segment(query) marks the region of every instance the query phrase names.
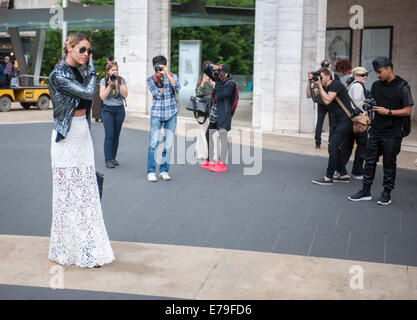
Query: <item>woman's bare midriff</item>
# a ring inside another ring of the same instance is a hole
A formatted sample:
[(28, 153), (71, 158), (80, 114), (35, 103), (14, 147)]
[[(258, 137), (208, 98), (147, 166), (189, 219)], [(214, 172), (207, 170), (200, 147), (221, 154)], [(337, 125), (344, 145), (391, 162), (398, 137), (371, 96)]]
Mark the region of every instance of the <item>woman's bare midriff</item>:
[(86, 111), (85, 109), (81, 109), (79, 110), (75, 110), (73, 117), (74, 115), (74, 117), (78, 117), (86, 115)]

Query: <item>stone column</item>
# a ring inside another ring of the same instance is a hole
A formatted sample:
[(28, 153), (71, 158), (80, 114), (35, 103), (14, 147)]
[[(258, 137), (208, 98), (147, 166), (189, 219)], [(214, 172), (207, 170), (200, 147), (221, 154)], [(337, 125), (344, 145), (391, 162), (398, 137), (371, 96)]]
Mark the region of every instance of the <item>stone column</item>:
[(324, 55), (327, 0), (257, 0), (256, 5), (255, 29), (254, 80), (253, 117), (253, 126), (264, 131), (296, 133), (303, 131), (312, 131), (314, 127), (314, 112), (311, 101), (308, 101), (305, 97), (306, 76), (307, 72), (318, 68), (320, 62)]
[(157, 55), (163, 55), (170, 61), (170, 26), (171, 4), (170, 0), (126, 0), (122, 1), (115, 1), (115, 59), (119, 65), (119, 74), (127, 80), (129, 94), (127, 100), (128, 104), (128, 108), (127, 112), (131, 115), (140, 115), (149, 114), (150, 107), (152, 103), (152, 97), (149, 93), (146, 83), (146, 78), (153, 73), (152, 58)]

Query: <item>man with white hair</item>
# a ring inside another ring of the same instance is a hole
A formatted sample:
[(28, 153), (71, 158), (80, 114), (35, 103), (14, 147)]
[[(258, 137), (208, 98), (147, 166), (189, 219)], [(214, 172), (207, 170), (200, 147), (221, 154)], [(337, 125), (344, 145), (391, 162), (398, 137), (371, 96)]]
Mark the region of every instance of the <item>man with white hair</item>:
[[(352, 103), (352, 108), (359, 108), (363, 112), (367, 112), (363, 108), (365, 98), (368, 98), (369, 93), (365, 86), (368, 75), (367, 70), (363, 67), (357, 67), (352, 70), (354, 78), (354, 80), (349, 86), (347, 90)], [(364, 163), (366, 155), (368, 138), (368, 132), (362, 132), (364, 133), (354, 134), (353, 137), (352, 144), (356, 139), (357, 148), (356, 148), (354, 164), (353, 163), (352, 174), (355, 180), (363, 180), (364, 172)]]

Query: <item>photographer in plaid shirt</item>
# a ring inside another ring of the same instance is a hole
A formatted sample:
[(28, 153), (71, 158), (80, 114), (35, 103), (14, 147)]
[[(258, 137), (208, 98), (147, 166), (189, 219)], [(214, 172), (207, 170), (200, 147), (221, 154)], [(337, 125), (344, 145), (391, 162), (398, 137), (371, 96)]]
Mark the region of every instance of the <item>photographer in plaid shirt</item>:
[(152, 61), (156, 73), (146, 79), (149, 89), (153, 96), (153, 101), (151, 109), (150, 128), (149, 144), (148, 149), (147, 172), (147, 180), (153, 182), (157, 182), (156, 167), (156, 151), (158, 147), (161, 129), (164, 127), (164, 149), (162, 153), (162, 161), (159, 167), (160, 177), (165, 181), (170, 180), (169, 171), (169, 165), (174, 138), (177, 120), (178, 107), (175, 98), (175, 94), (180, 88), (180, 86), (177, 75), (168, 72), (167, 63), (167, 59), (163, 56), (155, 56)]

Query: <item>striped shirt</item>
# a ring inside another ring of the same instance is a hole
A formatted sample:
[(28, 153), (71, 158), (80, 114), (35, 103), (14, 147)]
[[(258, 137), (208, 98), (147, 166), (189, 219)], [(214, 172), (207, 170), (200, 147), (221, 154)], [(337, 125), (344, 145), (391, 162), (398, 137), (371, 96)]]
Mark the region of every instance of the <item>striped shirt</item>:
[(173, 73), (172, 77), (175, 81), (175, 85), (171, 86), (168, 79), (164, 74), (164, 89), (161, 93), (154, 81), (153, 75), (147, 78), (147, 82), (149, 89), (153, 96), (153, 101), (151, 111), (151, 116), (159, 118), (160, 121), (164, 121), (168, 120), (178, 113), (178, 109), (176, 101), (174, 92), (179, 90), (180, 86), (177, 75)]

